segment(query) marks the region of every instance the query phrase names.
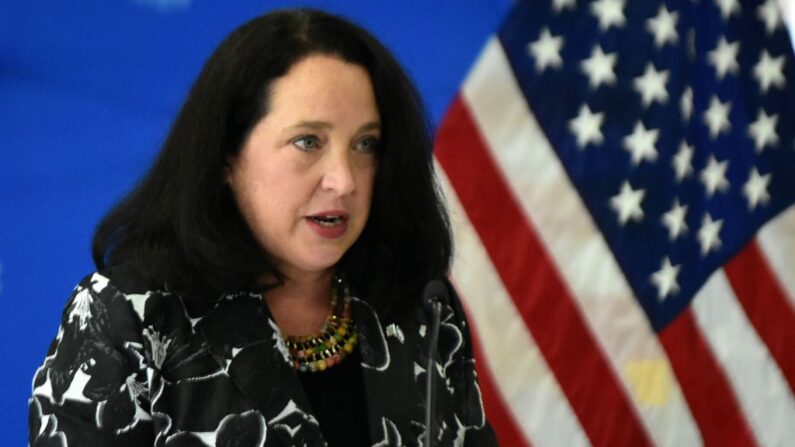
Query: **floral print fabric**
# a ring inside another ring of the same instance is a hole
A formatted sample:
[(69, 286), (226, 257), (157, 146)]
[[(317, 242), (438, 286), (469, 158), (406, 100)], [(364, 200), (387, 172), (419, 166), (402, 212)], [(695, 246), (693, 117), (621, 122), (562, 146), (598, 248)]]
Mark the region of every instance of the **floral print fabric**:
[[(30, 446), (222, 446), (233, 447), (278, 446), (321, 446), (326, 445), (296, 373), (291, 367), (281, 334), (259, 294), (227, 294), (204, 310), (189, 309), (179, 297), (168, 292), (147, 290), (131, 271), (118, 269), (89, 276), (75, 288), (64, 310), (61, 326), (42, 366), (36, 372), (30, 404)], [(424, 422), (428, 317), (422, 308), (402, 320), (383, 324), (366, 301), (354, 298), (353, 311), (359, 330), (359, 346), (369, 414), (370, 436), (376, 446), (419, 446), (426, 430)], [(439, 361), (435, 367), (437, 445), (497, 445), (484, 415), (466, 323), (456, 297), (443, 308), (439, 340)]]

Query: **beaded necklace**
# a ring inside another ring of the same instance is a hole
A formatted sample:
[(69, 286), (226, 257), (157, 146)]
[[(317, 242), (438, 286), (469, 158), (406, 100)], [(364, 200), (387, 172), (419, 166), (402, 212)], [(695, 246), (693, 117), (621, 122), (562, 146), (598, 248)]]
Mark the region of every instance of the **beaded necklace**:
[[(335, 277), (331, 295), (331, 311), (318, 334), (310, 336), (285, 336), (284, 338), (295, 369), (304, 372), (309, 371), (313, 372), (322, 371), (339, 363), (353, 351), (356, 345), (358, 337), (355, 324), (351, 317), (351, 299), (348, 287), (342, 283), (341, 278)], [(338, 289), (343, 289), (343, 300), (340, 304)]]

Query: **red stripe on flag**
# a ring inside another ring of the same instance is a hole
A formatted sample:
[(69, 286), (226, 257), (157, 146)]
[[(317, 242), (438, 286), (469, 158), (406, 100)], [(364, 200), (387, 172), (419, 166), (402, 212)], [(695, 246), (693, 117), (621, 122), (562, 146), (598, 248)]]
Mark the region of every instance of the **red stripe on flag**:
[(519, 207), (491, 157), (462, 99), (457, 97), (438, 129), (435, 152), (512, 299), (540, 349), (592, 444), (599, 446), (633, 446), (651, 445), (648, 435), (589, 330), (558, 272)]
[[(483, 352), (477, 329), (472, 318), (468, 318), (469, 331), (471, 335), (473, 349), (476, 361), (476, 369), (484, 407), (487, 417), (498, 438), (498, 444), (504, 446), (531, 447), (531, 443), (524, 435), (520, 429), (513, 414), (495, 385), (495, 381)], [(465, 311), (468, 315), (470, 310), (465, 307)]]
[(785, 292), (774, 272), (770, 268), (756, 241), (752, 241), (724, 267), (730, 283), (738, 299), (757, 333), (767, 346), (768, 350), (777, 363), (793, 393), (795, 393), (795, 354), (792, 350), (792, 342), (795, 338), (795, 312), (789, 303)]
[(705, 446), (754, 446), (755, 442), (746, 421), (740, 411), (737, 401), (723, 372), (717, 363), (696, 325), (691, 309), (687, 309), (662, 331), (659, 335), (695, 420), (700, 429)]

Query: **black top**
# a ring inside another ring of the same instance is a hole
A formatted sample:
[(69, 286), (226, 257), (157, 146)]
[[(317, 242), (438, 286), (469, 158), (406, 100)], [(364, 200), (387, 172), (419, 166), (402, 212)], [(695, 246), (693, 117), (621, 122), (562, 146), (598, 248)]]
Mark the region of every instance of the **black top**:
[(358, 347), (340, 363), (320, 372), (298, 372), (301, 383), (311, 405), (313, 413), (320, 425), (321, 431), (329, 447), (348, 447), (367, 446), (371, 445), (368, 429), (368, 416), (364, 384), (361, 367), (361, 357)]

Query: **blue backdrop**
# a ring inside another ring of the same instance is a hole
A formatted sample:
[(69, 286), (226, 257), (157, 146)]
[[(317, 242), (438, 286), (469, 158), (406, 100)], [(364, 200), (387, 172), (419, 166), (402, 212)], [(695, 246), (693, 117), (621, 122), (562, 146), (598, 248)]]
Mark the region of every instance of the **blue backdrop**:
[[(140, 178), (153, 158), (202, 63), (226, 34), (248, 19), (272, 9), (297, 5), (288, 1), (215, 2), (196, 0), (84, 0), (80, 1), (0, 0), (0, 267), (0, 365), (2, 373), (0, 433), (3, 445), (25, 445), (27, 437), (27, 404), (31, 380), (56, 332), (65, 300), (78, 280), (94, 270), (90, 255), (90, 239), (98, 218)], [(391, 48), (407, 68), (425, 98), (433, 123), (438, 122), (484, 42), (510, 7), (510, 0), (427, 1), (395, 0), (372, 2), (360, 0), (343, 2), (315, 1), (301, 3), (345, 15), (371, 30)]]

